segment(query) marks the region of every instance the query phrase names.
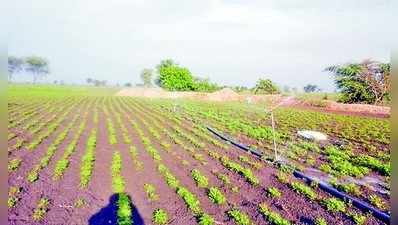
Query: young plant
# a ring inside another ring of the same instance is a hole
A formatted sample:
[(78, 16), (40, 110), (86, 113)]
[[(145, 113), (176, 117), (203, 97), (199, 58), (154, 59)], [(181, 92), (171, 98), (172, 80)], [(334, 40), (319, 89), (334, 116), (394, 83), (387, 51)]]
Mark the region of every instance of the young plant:
[(206, 214), (203, 214), (199, 216), (198, 219), (198, 224), (201, 225), (211, 225), (215, 224), (214, 217), (213, 219), (210, 215)]
[(18, 194), (21, 192), (21, 188), (19, 187), (13, 186), (9, 188), (8, 201), (8, 208), (13, 208), (19, 200)]
[(270, 210), (266, 204), (267, 203), (261, 203), (259, 206), (259, 210), (262, 215), (271, 223), (277, 225), (290, 225), (291, 223), (287, 220), (285, 219), (279, 214)]
[(46, 213), (47, 213), (49, 204), (49, 200), (46, 198), (41, 198), (38, 202), (37, 206), (34, 210), (32, 216), (33, 220), (37, 222), (43, 220)]
[(267, 190), (267, 195), (272, 198), (279, 198), (281, 195), (281, 193), (278, 188), (274, 187), (269, 187)]
[(251, 225), (252, 223), (249, 217), (246, 213), (239, 211), (241, 210), (236, 209), (232, 209), (227, 212), (228, 216), (232, 218), (236, 224), (241, 225)]
[(337, 212), (345, 212), (346, 208), (346, 206), (344, 202), (336, 198), (328, 198), (323, 200), (322, 199), (322, 204), (326, 207), (328, 211)]
[(119, 193), (118, 196), (117, 207), (118, 205), (117, 214), (117, 219), (118, 225), (131, 225), (132, 223), (132, 218), (131, 220), (132, 215), (131, 202), (128, 196), (124, 193)]
[(378, 208), (384, 210), (388, 207), (386, 205), (385, 203), (381, 198), (374, 194), (373, 194), (369, 196), (369, 201)]
[(194, 169), (191, 171), (191, 175), (192, 177), (195, 181), (198, 187), (203, 188), (207, 187), (208, 185), (208, 178), (206, 176), (202, 175), (200, 171), (196, 169)]
[(15, 159), (10, 160), (8, 166), (8, 171), (11, 172), (16, 171), (19, 167), (21, 163), (22, 160), (18, 158), (13, 158)]
[(144, 183), (144, 189), (146, 193), (149, 200), (150, 201), (156, 201), (158, 199), (158, 195), (156, 193), (156, 189), (154, 185), (146, 183), (145, 185)]
[(321, 217), (319, 217), (315, 219), (314, 224), (317, 225), (328, 225), (325, 219)]
[(216, 187), (211, 187), (208, 192), (208, 196), (211, 201), (216, 204), (224, 204), (226, 200), (224, 196), (220, 190)]
[(298, 193), (300, 193), (304, 195), (309, 198), (309, 199), (314, 200), (317, 196), (316, 192), (313, 191), (311, 187), (307, 186), (306, 185), (299, 182), (293, 182), (292, 184), (291, 182), (291, 187)]
[(152, 219), (153, 223), (155, 224), (162, 225), (167, 224), (168, 220), (168, 215), (166, 211), (162, 209), (157, 209), (153, 212)]

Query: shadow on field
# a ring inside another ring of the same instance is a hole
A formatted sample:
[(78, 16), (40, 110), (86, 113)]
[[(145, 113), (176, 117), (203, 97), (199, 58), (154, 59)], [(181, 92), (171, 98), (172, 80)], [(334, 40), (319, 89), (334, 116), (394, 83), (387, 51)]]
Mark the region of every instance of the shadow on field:
[[(89, 225), (118, 225), (117, 218), (117, 208), (118, 194), (113, 194), (109, 199), (109, 203), (104, 207), (100, 209), (97, 213), (90, 217), (90, 218), (88, 222)], [(131, 220), (133, 221), (132, 224), (137, 225), (144, 225), (144, 222), (141, 216), (136, 208), (131, 204), (130, 206), (133, 211)], [(127, 197), (131, 200), (129, 201), (132, 202), (130, 196)]]

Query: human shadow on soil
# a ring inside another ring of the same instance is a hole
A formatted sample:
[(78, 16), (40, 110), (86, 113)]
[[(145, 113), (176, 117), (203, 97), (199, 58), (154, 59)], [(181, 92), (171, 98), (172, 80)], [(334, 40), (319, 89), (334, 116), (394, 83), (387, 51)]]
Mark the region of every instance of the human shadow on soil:
[[(89, 225), (117, 225), (117, 208), (118, 194), (113, 194), (109, 199), (109, 203), (104, 207), (99, 210), (98, 212), (91, 216), (88, 222)], [(136, 208), (131, 204), (130, 205), (131, 209), (133, 210), (132, 212), (132, 216), (131, 220), (133, 221), (132, 224), (136, 225), (145, 225), (143, 219)], [(128, 197), (131, 203), (131, 196), (128, 196)]]

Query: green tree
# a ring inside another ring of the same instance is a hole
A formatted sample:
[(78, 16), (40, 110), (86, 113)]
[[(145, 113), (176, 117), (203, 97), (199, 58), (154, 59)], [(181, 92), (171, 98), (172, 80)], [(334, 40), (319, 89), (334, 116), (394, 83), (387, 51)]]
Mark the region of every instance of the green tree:
[(23, 59), (12, 56), (9, 56), (8, 59), (8, 70), (9, 74), (8, 75), (9, 81), (11, 81), (13, 76), (13, 74), (17, 73), (21, 71), (24, 63)]
[(193, 90), (194, 88), (194, 82), (193, 77), (190, 71), (186, 68), (181, 67), (177, 65), (172, 65), (170, 66), (160, 67), (159, 72), (159, 80), (161, 85), (160, 86), (168, 90), (173, 91), (186, 91)]
[(357, 103), (378, 104), (385, 100), (390, 100), (391, 86), (391, 79), (390, 75), (391, 67), (390, 63), (382, 63), (369, 60), (365, 60), (360, 63), (353, 63), (342, 65), (336, 65), (328, 67), (325, 70), (333, 73), (335, 83), (338, 89), (342, 93), (340, 101), (347, 103)]
[(36, 83), (37, 79), (48, 74), (49, 72), (49, 64), (47, 60), (41, 57), (35, 56), (30, 56), (25, 59), (26, 67), (25, 69), (33, 74), (33, 83)]
[(254, 93), (257, 94), (276, 94), (280, 93), (280, 92), (277, 86), (269, 79), (259, 79), (256, 84), (255, 88), (254, 89)]
[(142, 80), (145, 87), (149, 87), (153, 85), (152, 84), (153, 70), (151, 69), (146, 68), (144, 69), (143, 69), (140, 75), (141, 79)]

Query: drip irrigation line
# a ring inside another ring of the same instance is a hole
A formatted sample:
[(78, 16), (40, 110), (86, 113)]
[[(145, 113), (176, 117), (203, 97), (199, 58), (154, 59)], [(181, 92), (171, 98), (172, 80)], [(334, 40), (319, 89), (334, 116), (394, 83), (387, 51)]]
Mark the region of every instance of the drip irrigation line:
[[(306, 175), (298, 170), (294, 170), (292, 174), (296, 177), (304, 180), (308, 183), (317, 182), (319, 188), (325, 191), (333, 196), (341, 199), (352, 204), (361, 210), (365, 212), (370, 212), (377, 218), (390, 225), (390, 215), (387, 213), (375, 208), (367, 203), (349, 195), (336, 189), (327, 183), (322, 181), (315, 180), (315, 179)], [(214, 135), (227, 142), (239, 148), (240, 149), (250, 153), (254, 155), (258, 158), (262, 160), (264, 154), (257, 150), (253, 149), (226, 136), (220, 133), (216, 130), (206, 125), (207, 130), (214, 134)]]

